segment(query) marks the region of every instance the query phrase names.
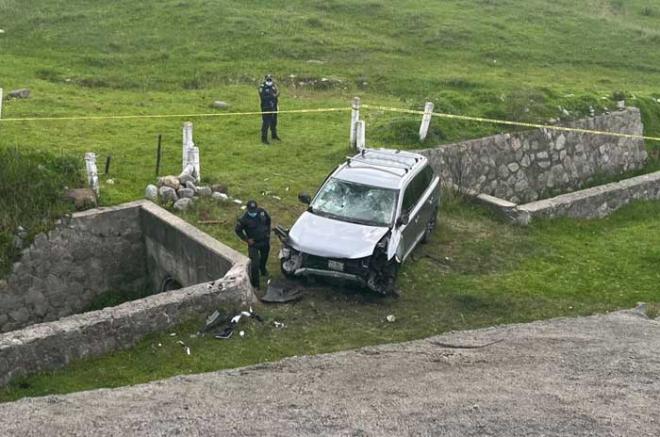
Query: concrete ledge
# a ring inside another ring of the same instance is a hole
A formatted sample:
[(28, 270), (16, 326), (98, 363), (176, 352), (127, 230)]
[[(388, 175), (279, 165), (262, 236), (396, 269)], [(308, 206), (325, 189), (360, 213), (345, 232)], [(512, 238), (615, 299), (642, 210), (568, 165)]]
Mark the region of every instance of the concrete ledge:
[(516, 206), (518, 217), (517, 221), (523, 224), (529, 223), (533, 218), (548, 218), (561, 217), (584, 218), (588, 219), (605, 217), (625, 205), (636, 200), (660, 200), (660, 171), (653, 173), (635, 177), (616, 182), (557, 196), (552, 198)]
[(495, 211), (509, 221), (519, 224), (526, 225), (536, 218), (549, 218), (566, 217), (587, 219), (602, 218), (633, 201), (642, 200), (660, 200), (660, 171), (649, 174), (639, 176), (570, 193), (564, 194), (551, 198), (520, 205), (485, 194), (467, 190), (462, 190), (477, 202)]
[(102, 310), (70, 316), (57, 321), (35, 325), (0, 335), (0, 387), (16, 377), (38, 372), (64, 367), (73, 360), (100, 355), (110, 352), (131, 347), (148, 334), (164, 330), (193, 316), (203, 315), (222, 305), (246, 305), (253, 302), (254, 297), (247, 273), (248, 263), (238, 263), (221, 280), (211, 283), (198, 284), (185, 288), (155, 295)]

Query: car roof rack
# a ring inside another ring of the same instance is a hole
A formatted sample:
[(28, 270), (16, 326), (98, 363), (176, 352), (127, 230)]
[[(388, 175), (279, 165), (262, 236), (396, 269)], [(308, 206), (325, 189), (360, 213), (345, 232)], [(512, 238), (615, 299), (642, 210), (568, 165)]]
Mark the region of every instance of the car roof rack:
[[(376, 170), (388, 173), (398, 177), (402, 177), (409, 172), (409, 168), (404, 167), (386, 164), (378, 164), (355, 157), (347, 157), (347, 166), (350, 167), (353, 162), (355, 162)], [(403, 173), (399, 173), (382, 167), (395, 168), (393, 169), (403, 170)]]
[(412, 170), (420, 160), (421, 158), (412, 156), (396, 155), (390, 152), (371, 149), (363, 149), (356, 158), (361, 158), (361, 161), (369, 162), (374, 165), (387, 166), (406, 169), (406, 171)]

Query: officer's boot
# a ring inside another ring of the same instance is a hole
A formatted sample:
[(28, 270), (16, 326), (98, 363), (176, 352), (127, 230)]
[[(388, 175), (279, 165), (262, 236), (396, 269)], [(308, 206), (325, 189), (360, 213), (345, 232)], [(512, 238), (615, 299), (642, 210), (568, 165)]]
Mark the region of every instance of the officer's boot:
[(261, 141), (262, 143), (267, 145), (270, 144), (267, 137), (267, 134), (262, 132)]

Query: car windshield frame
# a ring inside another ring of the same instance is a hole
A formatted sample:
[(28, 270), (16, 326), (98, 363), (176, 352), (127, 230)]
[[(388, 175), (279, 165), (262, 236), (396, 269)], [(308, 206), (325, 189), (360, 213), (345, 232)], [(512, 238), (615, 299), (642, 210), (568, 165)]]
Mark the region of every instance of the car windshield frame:
[[(397, 212), (400, 194), (398, 189), (388, 188), (382, 187), (350, 181), (335, 177), (329, 177), (320, 188), (310, 204), (308, 211), (316, 215), (322, 216), (341, 221), (376, 227), (391, 227)], [(317, 204), (329, 184), (337, 182), (349, 186), (355, 186), (369, 189), (378, 190), (383, 192), (392, 193), (392, 203), (390, 217), (385, 221), (372, 220), (364, 218), (352, 216), (337, 214), (331, 211), (319, 209)]]

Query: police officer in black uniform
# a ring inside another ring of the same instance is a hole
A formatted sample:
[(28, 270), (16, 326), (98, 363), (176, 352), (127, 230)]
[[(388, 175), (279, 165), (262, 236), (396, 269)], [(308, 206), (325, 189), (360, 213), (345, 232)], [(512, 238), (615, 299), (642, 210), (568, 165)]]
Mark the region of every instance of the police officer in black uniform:
[(250, 279), (253, 286), (259, 288), (259, 274), (266, 276), (268, 273), (266, 266), (270, 249), (271, 218), (265, 210), (258, 207), (256, 201), (250, 200), (247, 204), (247, 210), (238, 220), (235, 229), (235, 231), (239, 238), (248, 244), (248, 254), (251, 261)]
[(277, 118), (278, 104), (279, 90), (275, 84), (271, 75), (269, 73), (259, 87), (259, 93), (261, 104), (261, 112), (274, 112), (269, 114), (262, 114), (261, 141), (265, 144), (269, 144), (267, 135), (269, 127), (271, 131), (271, 136), (273, 140), (280, 140), (277, 134)]

